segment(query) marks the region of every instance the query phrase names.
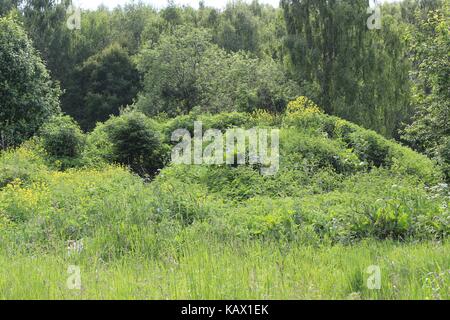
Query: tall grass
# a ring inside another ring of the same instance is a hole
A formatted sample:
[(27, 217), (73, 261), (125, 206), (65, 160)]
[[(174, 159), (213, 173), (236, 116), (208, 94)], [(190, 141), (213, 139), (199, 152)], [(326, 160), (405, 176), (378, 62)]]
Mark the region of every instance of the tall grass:
[[(31, 255), (27, 254), (9, 255), (4, 253), (0, 254), (0, 299), (291, 299), (450, 299), (450, 248), (448, 244), (415, 244), (401, 245), (391, 242), (369, 242), (351, 246), (326, 246), (318, 247), (281, 243), (245, 242), (225, 243), (212, 239), (203, 239), (188, 243), (176, 252), (172, 251), (153, 259), (146, 259), (138, 255), (130, 254), (109, 262), (105, 262), (89, 253), (89, 248), (78, 256), (58, 254)], [(69, 290), (66, 284), (69, 275), (67, 271), (69, 265), (78, 265), (81, 269), (82, 290)], [(369, 290), (366, 284), (369, 275), (366, 271), (371, 264), (381, 267), (381, 290)]]

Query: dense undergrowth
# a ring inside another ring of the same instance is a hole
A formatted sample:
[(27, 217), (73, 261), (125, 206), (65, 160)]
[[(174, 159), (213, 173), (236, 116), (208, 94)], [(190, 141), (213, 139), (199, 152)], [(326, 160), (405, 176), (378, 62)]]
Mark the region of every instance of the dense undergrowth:
[[(324, 250), (330, 246), (357, 246), (362, 241), (386, 240), (407, 246), (420, 242), (432, 242), (444, 250), (449, 231), (449, 192), (437, 166), (427, 158), (369, 131), (335, 117), (328, 116), (313, 108), (296, 108), (292, 104), (286, 114), (277, 116), (262, 112), (251, 114), (232, 113), (209, 116), (192, 114), (172, 119), (145, 119), (156, 133), (148, 138), (160, 149), (152, 153), (149, 161), (140, 157), (133, 160), (136, 167), (143, 164), (167, 163), (165, 151), (170, 150), (169, 134), (176, 128), (192, 128), (194, 120), (201, 120), (205, 128), (224, 129), (237, 126), (250, 128), (256, 126), (281, 128), (280, 145), (280, 171), (274, 176), (262, 176), (255, 166), (193, 166), (168, 164), (150, 180), (131, 172), (125, 165), (115, 164), (117, 143), (108, 134), (108, 123), (99, 125), (95, 131), (83, 139), (83, 149), (71, 158), (50, 156), (41, 136), (16, 149), (2, 152), (0, 160), (0, 239), (1, 265), (8, 256), (32, 257), (39, 255), (65, 260), (67, 241), (83, 239), (85, 261), (119, 264), (125, 257), (163, 261), (167, 259), (185, 259), (186, 249), (193, 250), (193, 241), (207, 246), (210, 237), (215, 248), (242, 246), (250, 250), (251, 246), (267, 247), (316, 248)], [(262, 293), (251, 295), (223, 291), (223, 295), (202, 294), (201, 290), (194, 294), (180, 293), (169, 297), (263, 297)], [(438, 266), (447, 278), (448, 254), (440, 257)], [(293, 291), (285, 295), (279, 293), (272, 297), (296, 297)], [(448, 294), (447, 288), (441, 289), (440, 294)], [(351, 287), (345, 293), (358, 292)], [(114, 122), (120, 124), (120, 118), (112, 118)]]

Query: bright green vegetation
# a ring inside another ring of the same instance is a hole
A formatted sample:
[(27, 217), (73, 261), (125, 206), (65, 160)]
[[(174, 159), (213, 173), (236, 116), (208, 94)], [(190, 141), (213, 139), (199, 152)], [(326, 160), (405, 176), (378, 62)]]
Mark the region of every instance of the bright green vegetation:
[[(0, 2), (0, 298), (72, 299), (115, 298), (334, 299), (449, 299), (450, 253), (448, 242), (450, 215), (450, 179), (449, 64), (448, 0), (407, 0), (382, 5), (382, 30), (366, 29), (368, 0), (282, 0), (280, 8), (238, 1), (228, 4), (225, 9), (179, 7), (171, 3), (160, 11), (138, 2), (113, 9), (81, 10), (81, 31), (67, 28), (69, 0), (9, 0)], [(263, 176), (259, 165), (176, 166), (170, 163), (171, 135), (176, 129), (194, 130), (194, 121), (202, 121), (203, 129), (258, 128), (280, 129), (280, 168), (275, 176)], [(380, 266), (382, 282), (380, 291), (366, 287), (368, 266)], [(71, 290), (67, 285), (69, 265), (81, 267), (82, 291)]]
[[(276, 243), (248, 242), (225, 243), (216, 239), (191, 238), (189, 243), (179, 248), (167, 251), (156, 259), (144, 259), (137, 255), (129, 255), (107, 263), (98, 258), (91, 249), (80, 256), (68, 258), (64, 255), (28, 255), (20, 254), (12, 256), (0, 255), (0, 299), (449, 299), (449, 246), (429, 244), (401, 245), (389, 242), (379, 243), (366, 243), (350, 247), (344, 246), (318, 247)], [(380, 265), (382, 280), (381, 290), (367, 290), (366, 283), (369, 274), (365, 272), (369, 265)], [(67, 290), (68, 266), (74, 264), (81, 267), (82, 291)]]
[[(149, 183), (125, 168), (107, 163), (114, 151), (108, 144), (115, 137), (95, 131), (87, 137), (86, 147), (70, 170), (60, 171), (60, 163), (53, 157), (48, 157), (41, 146), (43, 137), (14, 150), (3, 152), (0, 159), (0, 264), (3, 271), (0, 282), (0, 298), (231, 298), (364, 298), (448, 298), (449, 266), (450, 259), (447, 239), (449, 231), (448, 187), (442, 183), (438, 167), (429, 159), (367, 130), (340, 119), (322, 114), (316, 107), (304, 107), (304, 98), (290, 104), (285, 115), (275, 116), (262, 112), (251, 114), (188, 115), (169, 120), (156, 121), (131, 114), (113, 119), (119, 132), (131, 122), (139, 132), (158, 132), (163, 150), (168, 144), (167, 135), (175, 128), (192, 126), (194, 119), (202, 120), (205, 127), (224, 129), (235, 126), (281, 126), (281, 160), (279, 173), (272, 177), (261, 176), (258, 167), (242, 166), (167, 166)], [(68, 265), (79, 265), (82, 270), (83, 292), (73, 293), (65, 287)], [(384, 275), (382, 291), (367, 290), (365, 270), (371, 265), (379, 265)], [(83, 239), (84, 249), (80, 255), (67, 256), (67, 241)], [(92, 154), (92, 145), (104, 145)]]

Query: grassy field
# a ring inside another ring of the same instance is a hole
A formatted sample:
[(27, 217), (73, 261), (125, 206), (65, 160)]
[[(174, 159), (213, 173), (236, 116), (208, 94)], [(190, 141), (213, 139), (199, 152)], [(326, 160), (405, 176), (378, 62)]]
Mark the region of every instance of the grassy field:
[[(181, 248), (177, 255), (164, 255), (156, 259), (145, 259), (138, 256), (129, 255), (108, 263), (84, 253), (78, 256), (50, 255), (0, 255), (0, 299), (450, 299), (450, 272), (447, 268), (450, 264), (449, 245), (431, 244), (401, 245), (390, 242), (374, 242), (362, 243), (354, 246), (306, 247), (293, 244), (284, 244), (255, 242), (226, 244), (212, 240), (208, 243), (200, 241)], [(67, 271), (69, 265), (80, 266), (82, 290), (69, 290), (66, 283), (70, 275)], [(381, 290), (369, 290), (366, 283), (370, 274), (365, 271), (372, 265), (380, 266), (381, 273)]]

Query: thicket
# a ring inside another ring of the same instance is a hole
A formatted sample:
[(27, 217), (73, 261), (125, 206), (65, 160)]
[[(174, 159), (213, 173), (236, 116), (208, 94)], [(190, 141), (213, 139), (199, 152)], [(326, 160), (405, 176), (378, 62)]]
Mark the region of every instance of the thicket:
[(227, 241), (257, 239), (268, 241), (290, 241), (313, 245), (336, 243), (350, 244), (366, 239), (391, 239), (403, 242), (426, 240), (443, 241), (448, 237), (450, 217), (448, 207), (450, 200), (448, 186), (444, 184), (438, 167), (426, 157), (344, 120), (326, 115), (303, 97), (290, 105), (289, 111), (279, 120), (277, 116), (241, 113), (200, 116), (207, 124), (224, 130), (237, 124), (258, 125), (281, 124), (281, 161), (279, 174), (272, 177), (264, 177), (253, 166), (167, 166), (150, 182), (146, 182), (129, 170), (142, 174), (140, 170), (146, 166), (153, 169), (163, 161), (165, 153), (157, 153), (169, 145), (167, 134), (172, 126), (191, 123), (184, 117), (157, 122), (137, 113), (126, 114), (99, 125), (87, 138), (80, 166), (63, 171), (56, 170), (42, 154), (39, 140), (1, 154), (0, 221), (2, 245), (11, 248), (16, 246), (22, 250), (53, 250), (66, 241), (83, 239), (97, 250), (102, 259), (111, 259), (128, 253), (155, 257), (166, 248), (179, 245), (185, 234), (209, 234)]

